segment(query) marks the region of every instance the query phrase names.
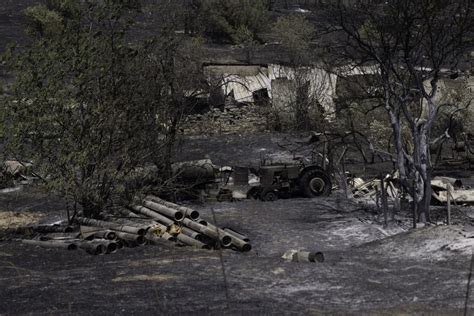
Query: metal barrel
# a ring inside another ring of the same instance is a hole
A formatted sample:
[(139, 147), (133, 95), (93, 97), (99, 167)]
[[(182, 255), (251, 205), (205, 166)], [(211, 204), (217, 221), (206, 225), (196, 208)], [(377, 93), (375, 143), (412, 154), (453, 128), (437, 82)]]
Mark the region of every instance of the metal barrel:
[(292, 259), (292, 261), (301, 262), (324, 262), (325, 258), (324, 259), (324, 254), (321, 252), (315, 252), (299, 251), (295, 253), (294, 252)]
[(178, 234), (176, 237), (178, 241), (182, 242), (184, 244), (195, 247), (203, 249), (210, 249), (210, 246), (199, 241), (185, 234)]
[(226, 228), (223, 228), (224, 231), (232, 236), (236, 236), (234, 237), (244, 240), (245, 242), (249, 242), (251, 240), (246, 236), (241, 234), (230, 228), (224, 227)]
[(35, 245), (48, 248), (60, 248), (70, 250), (74, 250), (78, 249), (77, 240), (66, 241), (64, 240), (50, 240), (46, 241), (34, 240), (22, 240), (22, 242), (26, 244)]
[(223, 234), (217, 229), (213, 229), (209, 227), (193, 221), (187, 218), (183, 219), (183, 224), (189, 228), (190, 228), (214, 239), (219, 239), (221, 245), (227, 247), (231, 245), (232, 243), (232, 237), (224, 232)]
[(106, 221), (96, 220), (88, 218), (78, 217), (75, 219), (80, 223), (89, 226), (93, 226), (107, 228), (112, 230), (125, 232), (135, 234), (141, 235), (145, 235), (146, 231), (146, 229), (141, 227), (137, 227), (124, 225), (119, 224)]
[(147, 216), (165, 225), (169, 226), (175, 223), (172, 219), (171, 219), (146, 207), (137, 205), (133, 205), (131, 206), (130, 206), (133, 210), (139, 213)]
[(210, 159), (205, 159), (201, 160), (189, 161), (175, 163), (171, 165), (173, 174), (179, 179), (185, 180), (189, 180), (205, 182), (210, 180), (214, 180), (216, 176), (216, 168)]
[(166, 206), (159, 204), (155, 202), (145, 200), (142, 204), (146, 207), (154, 211), (169, 217), (175, 220), (176, 221), (182, 221), (184, 217), (185, 219), (184, 213), (178, 210), (170, 208)]
[(130, 241), (134, 241), (139, 245), (144, 245), (146, 244), (146, 240), (145, 236), (143, 236), (135, 234), (131, 234), (122, 232), (118, 232), (117, 235), (118, 238), (123, 240)]
[(199, 212), (190, 208), (186, 207), (167, 201), (163, 200), (158, 197), (151, 195), (149, 195), (145, 197), (145, 199), (163, 205), (172, 209), (175, 209), (180, 211), (185, 214), (185, 216), (193, 220), (197, 220), (200, 216)]

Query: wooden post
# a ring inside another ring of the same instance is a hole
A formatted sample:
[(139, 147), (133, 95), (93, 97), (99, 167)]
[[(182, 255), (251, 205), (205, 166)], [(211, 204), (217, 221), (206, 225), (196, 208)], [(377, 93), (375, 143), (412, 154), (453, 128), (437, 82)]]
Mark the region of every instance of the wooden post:
[(343, 189), (345, 196), (345, 198), (349, 198), (348, 192), (347, 181), (346, 171), (344, 158), (345, 152), (347, 148), (345, 148), (344, 152), (341, 158), (340, 157), (341, 162), (342, 174), (341, 176), (343, 185)]
[(412, 194), (413, 200), (413, 228), (416, 228), (417, 218), (417, 204), (416, 187), (416, 182), (417, 181), (413, 180)]
[(449, 184), (447, 184), (447, 225), (451, 225), (451, 188), (450, 190), (451, 185)]
[(387, 199), (386, 190), (384, 182), (384, 178), (382, 174), (380, 176), (381, 198), (381, 202), (383, 210), (384, 216), (384, 222), (385, 226), (388, 226), (388, 210)]
[(375, 186), (376, 194), (376, 206), (379, 214), (380, 214), (381, 208), (380, 197), (379, 190), (378, 186)]
[(322, 161), (322, 166), (323, 170), (326, 170), (326, 164), (327, 148), (327, 138), (324, 142), (323, 150)]

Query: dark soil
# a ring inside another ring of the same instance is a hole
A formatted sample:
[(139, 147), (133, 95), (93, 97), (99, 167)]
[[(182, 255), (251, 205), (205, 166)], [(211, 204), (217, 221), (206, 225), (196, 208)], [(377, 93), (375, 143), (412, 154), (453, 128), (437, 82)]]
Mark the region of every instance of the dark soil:
[[(412, 230), (408, 213), (397, 214), (395, 221), (385, 228), (380, 223), (381, 216), (355, 201), (343, 199), (337, 191), (327, 198), (312, 199), (294, 198), (275, 202), (245, 201), (208, 204), (190, 204), (207, 220), (221, 226), (228, 226), (249, 236), (253, 248), (249, 253), (242, 253), (229, 250), (200, 250), (187, 247), (177, 247), (168, 241), (158, 245), (124, 249), (113, 255), (92, 256), (82, 252), (39, 248), (14, 240), (0, 242), (0, 314), (168, 314), (239, 315), (243, 314), (386, 315), (400, 314), (463, 315), (467, 304), (467, 315), (474, 311), (474, 295), (467, 295), (471, 264), (471, 251), (474, 239), (468, 238), (462, 226), (433, 226)], [(182, 158), (199, 158), (205, 150), (217, 164), (240, 164), (248, 160), (259, 162), (258, 152), (263, 145), (280, 155), (269, 134), (240, 141), (238, 137), (219, 140), (220, 145), (201, 139), (188, 142)], [(58, 199), (27, 188), (23, 191), (0, 195), (0, 210), (47, 213), (49, 223), (66, 217), (65, 204)], [(288, 262), (281, 258), (287, 250), (323, 251), (326, 260), (322, 263)], [(473, 207), (462, 207), (463, 214), (472, 213)]]

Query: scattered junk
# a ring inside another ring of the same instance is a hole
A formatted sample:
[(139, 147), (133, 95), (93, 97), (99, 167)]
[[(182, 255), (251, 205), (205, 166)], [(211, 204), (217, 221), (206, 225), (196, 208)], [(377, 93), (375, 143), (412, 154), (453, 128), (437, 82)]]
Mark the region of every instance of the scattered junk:
[(463, 204), (474, 203), (474, 190), (471, 188), (463, 185), (462, 181), (458, 179), (447, 177), (435, 177), (431, 182), (432, 187), (433, 191), (432, 196), (435, 201), (442, 204), (447, 204), (451, 202), (458, 204)]
[(260, 179), (259, 185), (251, 187), (247, 194), (248, 198), (260, 199), (263, 201), (275, 201), (281, 197), (289, 197), (300, 191), (305, 196), (310, 198), (314, 197), (327, 196), (331, 193), (332, 187), (330, 175), (320, 167), (316, 165), (305, 165), (302, 161), (299, 163), (287, 163), (263, 164), (257, 172)]
[(73, 226), (56, 224), (25, 227), (16, 230), (24, 235), (30, 235), (32, 239), (23, 239), (24, 243), (50, 248), (60, 248), (70, 250), (82, 249), (88, 253), (96, 255), (114, 253), (124, 247), (134, 247), (165, 242), (171, 242), (181, 246), (190, 246), (203, 249), (216, 249), (225, 248), (243, 252), (249, 252), (252, 248), (248, 237), (228, 227), (220, 228), (202, 219), (197, 211), (190, 208), (166, 201), (155, 196), (147, 196), (143, 200), (137, 199), (135, 203), (125, 208), (115, 208), (113, 214), (103, 215), (101, 220), (83, 217), (75, 217)]
[(209, 159), (202, 159), (200, 160), (189, 161), (174, 163), (172, 166), (172, 170), (178, 184), (186, 188), (185, 193), (188, 197), (196, 198), (196, 197), (202, 201), (217, 201), (221, 202), (226, 201), (232, 201), (235, 199), (232, 191), (221, 186), (227, 185), (233, 173), (233, 169), (228, 166), (218, 167)]
[(288, 261), (295, 262), (311, 262), (315, 263), (316, 262), (320, 263), (324, 262), (325, 258), (323, 253), (321, 252), (313, 252), (294, 250), (289, 250), (283, 254), (282, 258)]
[(38, 178), (32, 170), (33, 164), (28, 162), (23, 162), (15, 160), (8, 160), (4, 161), (0, 171), (0, 193), (8, 193), (21, 190), (23, 185), (31, 184), (34, 180)]
[[(468, 186), (464, 186), (461, 180), (448, 177), (434, 177), (431, 182), (432, 190), (432, 203), (443, 204), (448, 204), (452, 203), (457, 204), (465, 204), (474, 203), (474, 190)], [(352, 181), (353, 190), (352, 191), (354, 199), (364, 199), (375, 200), (377, 205), (382, 191), (380, 179), (373, 179), (365, 181), (360, 178), (354, 178)], [(384, 188), (387, 197), (393, 200), (399, 199), (402, 195), (398, 187), (396, 176), (388, 175), (384, 177)], [(408, 195), (404, 196), (407, 200), (412, 198)]]
[(3, 171), (13, 176), (22, 176), (24, 175), (31, 169), (32, 165), (31, 163), (20, 162), (15, 160), (8, 160), (4, 162), (3, 167)]
[[(360, 199), (369, 199), (378, 200), (380, 197), (382, 180), (376, 178), (366, 181), (360, 178), (352, 178), (351, 183), (353, 188), (352, 190), (353, 198)], [(383, 177), (384, 186), (386, 191), (387, 196), (391, 198), (395, 198), (399, 196), (399, 190), (396, 186), (396, 177), (389, 174)]]

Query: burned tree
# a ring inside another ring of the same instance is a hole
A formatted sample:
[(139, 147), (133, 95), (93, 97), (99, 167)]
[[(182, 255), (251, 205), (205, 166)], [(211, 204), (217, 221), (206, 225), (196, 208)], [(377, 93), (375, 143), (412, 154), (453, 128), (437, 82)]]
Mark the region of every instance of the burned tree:
[[(429, 221), (429, 206), (431, 198), (431, 164), (429, 150), (432, 127), (436, 120), (440, 104), (437, 98), (439, 92), (439, 83), (447, 69), (458, 69), (460, 62), (472, 48), (474, 12), (471, 1), (409, 1), (397, 0), (388, 2), (384, 1), (355, 1), (346, 5), (340, 2), (329, 6), (327, 14), (332, 32), (344, 40), (344, 44), (333, 48), (332, 53), (340, 58), (339, 61), (347, 65), (340, 73), (343, 77), (348, 68), (357, 69), (363, 74), (367, 70), (377, 77), (376, 85), (366, 93), (370, 96), (378, 98), (386, 112), (393, 131), (397, 165), (401, 185), (407, 188), (415, 185), (420, 222)], [(402, 132), (403, 126), (407, 126), (413, 146), (410, 146)]]

